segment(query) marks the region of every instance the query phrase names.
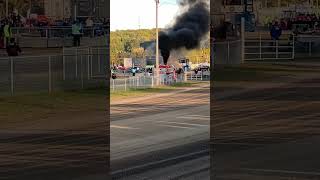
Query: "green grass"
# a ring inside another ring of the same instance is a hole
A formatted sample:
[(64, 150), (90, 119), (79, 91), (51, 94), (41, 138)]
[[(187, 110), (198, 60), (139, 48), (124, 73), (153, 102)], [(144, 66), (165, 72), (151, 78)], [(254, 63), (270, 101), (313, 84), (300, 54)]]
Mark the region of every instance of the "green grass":
[(130, 98), (137, 97), (146, 96), (154, 94), (162, 93), (171, 92), (179, 88), (197, 86), (197, 85), (205, 83), (206, 82), (194, 82), (188, 81), (190, 82), (182, 82), (176, 83), (172, 85), (168, 85), (158, 86), (153, 88), (139, 89), (129, 89), (126, 91), (118, 91), (110, 92), (111, 101), (118, 100), (116, 99)]
[(27, 94), (11, 96), (0, 96), (0, 122), (2, 126), (7, 123), (45, 119), (52, 116), (64, 117), (67, 113), (69, 116), (80, 112), (84, 112), (105, 111), (107, 106), (107, 99), (110, 94), (111, 100), (119, 98), (131, 98), (148, 95), (169, 92), (182, 87), (188, 87), (196, 85), (198, 83), (190, 82), (185, 83), (180, 83), (170, 86), (160, 86), (155, 88), (139, 89), (130, 89), (127, 91), (121, 91), (111, 92), (108, 95), (105, 87), (94, 89), (78, 90), (72, 91), (56, 92), (49, 94), (46, 92), (34, 94)]
[(1, 122), (10, 121), (10, 122), (18, 120), (19, 121), (31, 120), (45, 118), (55, 115), (59, 115), (69, 113), (69, 114), (86, 111), (100, 111), (105, 110), (106, 106), (106, 91), (101, 89), (94, 90), (71, 91), (67, 92), (59, 92), (50, 94), (46, 93), (24, 95), (8, 96), (4, 97), (0, 97), (0, 116)]
[(188, 81), (186, 82), (179, 82), (172, 85), (170, 86), (175, 87), (190, 87), (206, 83), (208, 82), (194, 81)]

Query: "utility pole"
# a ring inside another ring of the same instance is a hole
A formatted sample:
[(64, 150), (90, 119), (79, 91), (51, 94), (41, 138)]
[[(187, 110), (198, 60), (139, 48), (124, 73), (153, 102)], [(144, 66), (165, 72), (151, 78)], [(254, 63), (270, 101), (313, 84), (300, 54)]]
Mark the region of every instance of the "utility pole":
[(77, 18), (77, 5), (78, 1), (76, 0), (74, 2), (74, 19), (76, 22)]
[(159, 73), (159, 37), (158, 33), (159, 35), (158, 24), (158, 9), (159, 5), (160, 1), (159, 3), (160, 0), (155, 0), (156, 2), (156, 63), (155, 74), (157, 79), (156, 82), (158, 83), (156, 83), (158, 86), (160, 78)]
[(32, 6), (32, 0), (29, 0), (29, 6), (30, 12), (31, 14)]
[(9, 2), (8, 1), (10, 0), (6, 0), (6, 17), (10, 16), (9, 15), (9, 11), (8, 13), (9, 9)]
[(140, 19), (140, 15), (138, 21), (139, 31), (141, 28)]

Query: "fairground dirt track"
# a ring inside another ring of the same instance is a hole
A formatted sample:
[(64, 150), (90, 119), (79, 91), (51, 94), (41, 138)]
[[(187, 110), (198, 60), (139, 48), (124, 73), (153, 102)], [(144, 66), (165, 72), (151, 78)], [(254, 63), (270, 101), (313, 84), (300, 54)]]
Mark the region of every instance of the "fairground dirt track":
[(111, 148), (111, 155), (110, 153), (112, 179), (123, 179), (130, 180), (151, 179), (155, 180), (170, 179), (190, 179), (199, 178), (204, 180), (209, 179), (209, 168), (210, 166), (209, 155), (209, 85), (207, 81), (205, 86), (193, 88), (183, 88), (174, 92), (158, 94), (154, 96), (132, 99), (135, 101), (111, 104)]
[[(211, 169), (212, 179), (217, 180), (268, 180), (272, 179), (281, 180), (296, 179), (294, 180), (320, 179), (320, 97), (320, 70), (319, 72), (309, 76), (296, 75), (296, 79), (291, 77), (290, 82), (282, 78), (281, 83), (277, 82), (275, 86), (269, 84), (256, 89), (249, 89), (248, 86), (242, 86), (238, 93), (228, 95), (227, 91), (235, 91), (228, 87), (219, 87), (213, 92), (214, 96), (211, 102), (211, 113), (214, 117), (211, 121), (211, 156)], [(216, 82), (212, 86), (219, 86), (220, 82)]]
[[(47, 114), (41, 117), (37, 116), (37, 111), (27, 117), (22, 117), (16, 120), (6, 119), (2, 118), (1, 112), (0, 149), (0, 179), (3, 180), (63, 180), (83, 180), (104, 179), (108, 179), (109, 159), (109, 121), (104, 107), (100, 108), (86, 108), (87, 110), (78, 111), (79, 106), (88, 106), (89, 102), (82, 104), (78, 104), (68, 108), (63, 113), (59, 113), (49, 110)], [(106, 96), (102, 95), (93, 103), (103, 106), (106, 102)], [(34, 103), (36, 107), (42, 105), (38, 101)], [(16, 112), (23, 111), (24, 105), (21, 103), (21, 109)]]

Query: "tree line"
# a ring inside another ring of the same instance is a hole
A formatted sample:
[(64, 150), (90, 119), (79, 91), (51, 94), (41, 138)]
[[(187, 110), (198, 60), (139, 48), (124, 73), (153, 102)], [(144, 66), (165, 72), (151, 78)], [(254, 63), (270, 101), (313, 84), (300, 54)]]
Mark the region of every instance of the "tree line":
[[(141, 47), (141, 43), (148, 42), (155, 42), (156, 33), (155, 29), (141, 29), (139, 30), (125, 30), (111, 31), (110, 36), (110, 56), (112, 64), (122, 64), (123, 58), (129, 57), (136, 58), (144, 58), (145, 56), (149, 56), (156, 55), (151, 51), (145, 50), (145, 48)], [(190, 59), (190, 61), (194, 63), (207, 62), (209, 61), (210, 53), (209, 34), (207, 40), (203, 41), (198, 49), (187, 51), (186, 52), (185, 56)]]

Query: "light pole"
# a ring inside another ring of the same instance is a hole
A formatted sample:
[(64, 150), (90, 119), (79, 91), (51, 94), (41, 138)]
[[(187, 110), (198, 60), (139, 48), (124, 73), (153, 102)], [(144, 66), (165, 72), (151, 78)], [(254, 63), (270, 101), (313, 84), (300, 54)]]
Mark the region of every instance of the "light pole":
[(78, 1), (76, 0), (74, 2), (74, 21), (78, 20), (77, 19), (77, 7), (78, 9), (77, 5)]
[(159, 3), (160, 0), (155, 0), (156, 2), (156, 63), (155, 74), (157, 79), (156, 82), (158, 83), (156, 83), (158, 86), (159, 82), (159, 76), (160, 78), (159, 73), (159, 38), (158, 33), (159, 35), (158, 24), (158, 9), (159, 5), (160, 1)]
[(9, 10), (9, 2), (8, 1), (10, 0), (6, 0), (6, 16), (7, 18), (9, 14), (8, 10), (9, 12), (8, 8)]

